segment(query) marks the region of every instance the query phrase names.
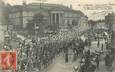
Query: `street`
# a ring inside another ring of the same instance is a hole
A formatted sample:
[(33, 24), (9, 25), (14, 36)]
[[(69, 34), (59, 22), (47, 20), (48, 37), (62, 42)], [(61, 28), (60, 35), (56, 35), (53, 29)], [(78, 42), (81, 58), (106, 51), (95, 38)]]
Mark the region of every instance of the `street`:
[[(69, 57), (69, 62), (67, 63), (65, 63), (65, 58), (63, 53), (62, 53), (58, 56), (57, 56), (53, 64), (49, 65), (47, 69), (45, 69), (45, 71), (43, 69), (43, 72), (69, 72), (74, 72), (74, 67), (78, 67), (79, 66), (80, 58), (79, 56), (77, 59), (77, 61), (73, 61), (72, 55), (70, 52)], [(105, 64), (103, 59), (101, 62), (100, 60), (99, 71), (97, 68), (95, 72), (108, 72), (106, 69)], [(95, 41), (93, 42), (92, 43), (91, 47), (92, 49), (91, 50), (93, 51), (101, 48), (97, 48), (96, 44), (98, 43)], [(113, 71), (111, 72), (115, 72), (115, 60), (113, 66)], [(105, 42), (103, 41), (102, 39), (101, 44)], [(105, 48), (105, 45), (104, 46)]]
[[(80, 64), (81, 57), (80, 56), (76, 58), (78, 59), (75, 61), (73, 61), (73, 53), (72, 49), (69, 49), (68, 54), (69, 59), (68, 57), (69, 60), (66, 64), (65, 61), (65, 55), (62, 51), (58, 56), (57, 54), (54, 60), (52, 64), (51, 62), (50, 66), (49, 64), (48, 67), (44, 69), (44, 67), (41, 71), (40, 69), (40, 72), (75, 72), (74, 69), (75, 68), (79, 66)], [(95, 50), (98, 51), (102, 50), (101, 49), (102, 43), (103, 45), (103, 51), (105, 52), (106, 51), (105, 46), (106, 48), (104, 39), (100, 39), (100, 44), (98, 48), (97, 45), (98, 41), (92, 41), (91, 43), (90, 50), (91, 52), (95, 52)], [(105, 55), (101, 55), (100, 60), (99, 69), (95, 69), (97, 70), (94, 72), (108, 72), (106, 68), (104, 59), (102, 59), (106, 56)], [(18, 47), (18, 42), (12, 40), (11, 42), (10, 40), (10, 44), (12, 48), (12, 49), (16, 50)], [(111, 72), (115, 72), (115, 62), (114, 60), (113, 67), (112, 69), (114, 70)], [(85, 48), (87, 48), (86, 46)], [(37, 72), (36, 70), (35, 72)]]

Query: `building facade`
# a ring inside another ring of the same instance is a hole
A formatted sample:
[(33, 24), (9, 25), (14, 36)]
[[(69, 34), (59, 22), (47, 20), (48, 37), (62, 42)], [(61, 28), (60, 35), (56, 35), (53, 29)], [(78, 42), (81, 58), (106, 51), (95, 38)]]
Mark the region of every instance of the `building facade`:
[(0, 24), (2, 24), (2, 2), (0, 0)]
[(8, 14), (5, 7), (5, 3), (2, 1), (0, 1), (0, 25), (6, 25), (7, 24), (6, 21), (6, 16), (9, 16), (6, 14)]
[(112, 36), (112, 41), (111, 39), (112, 43), (112, 47), (115, 48), (115, 13), (110, 13), (106, 16), (105, 17), (105, 22), (107, 25), (109, 29), (112, 33), (111, 38)]
[(78, 29), (78, 27), (80, 31), (84, 31), (84, 30), (88, 29), (88, 20), (87, 16), (86, 16), (80, 11), (76, 11), (71, 8), (63, 6), (64, 5), (52, 4), (42, 4), (42, 5), (38, 3), (33, 3), (29, 4), (23, 3), (23, 5), (8, 6), (7, 9), (8, 7), (9, 13), (9, 18), (10, 22), (9, 23), (13, 24), (15, 29), (22, 28), (22, 29), (26, 29), (28, 25), (28, 22), (32, 20), (33, 18), (34, 17), (38, 15), (39, 18), (39, 15), (42, 15), (42, 20), (43, 20), (42, 24), (37, 25), (39, 26), (39, 31), (42, 33), (46, 33), (51, 30), (61, 30), (63, 31), (65, 29), (73, 29), (71, 28)]
[(109, 13), (109, 14), (105, 16), (105, 23), (109, 29), (109, 30), (113, 29), (115, 21), (115, 13)]
[(0, 0), (0, 43), (2, 44), (6, 41), (4, 40), (5, 38), (5, 33), (3, 32), (5, 32), (7, 28), (6, 23), (6, 17), (5, 13), (6, 15), (5, 8), (5, 2), (4, 4), (3, 0)]

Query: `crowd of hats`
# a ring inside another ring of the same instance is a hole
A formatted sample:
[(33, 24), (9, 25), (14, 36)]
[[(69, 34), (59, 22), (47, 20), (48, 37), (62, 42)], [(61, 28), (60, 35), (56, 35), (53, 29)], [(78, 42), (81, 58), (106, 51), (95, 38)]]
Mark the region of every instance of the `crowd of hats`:
[(41, 70), (45, 68), (50, 64), (53, 63), (54, 60), (56, 56), (57, 56), (61, 53), (60, 52), (64, 51), (64, 48), (69, 47), (67, 46), (73, 39), (74, 37), (75, 39), (75, 34), (71, 32), (59, 32), (58, 34), (49, 36), (48, 38), (45, 38), (45, 40), (41, 40), (40, 42), (35, 41), (37, 40), (33, 40), (30, 42), (26, 43), (26, 42), (24, 39), (23, 41), (19, 43), (18, 49), (17, 53), (18, 51), (18, 60), (17, 64), (18, 66), (17, 70), (21, 72), (24, 71), (32, 71), (34, 69)]

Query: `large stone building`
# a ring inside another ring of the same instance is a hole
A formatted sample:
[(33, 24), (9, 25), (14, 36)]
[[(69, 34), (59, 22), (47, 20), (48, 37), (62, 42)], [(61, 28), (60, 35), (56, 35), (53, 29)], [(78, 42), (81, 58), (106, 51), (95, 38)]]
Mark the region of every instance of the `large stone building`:
[(0, 25), (3, 25), (7, 23), (5, 23), (6, 21), (6, 12), (5, 9), (6, 11), (5, 4), (2, 0), (0, 0), (0, 1)]
[(2, 24), (2, 2), (0, 0), (0, 24)]
[(112, 45), (114, 49), (115, 47), (115, 13), (110, 13), (106, 16), (105, 17), (105, 22), (108, 26), (109, 29), (112, 33)]
[(115, 13), (110, 13), (106, 16), (105, 17), (105, 22), (107, 26), (110, 30), (114, 28), (113, 27), (115, 22)]
[(3, 1), (4, 0), (0, 0), (0, 44), (3, 44), (5, 35), (4, 32), (5, 32), (7, 28), (6, 23), (6, 16), (5, 12), (6, 14), (5, 9), (5, 5)]
[[(29, 4), (23, 3), (23, 5), (7, 6), (8, 9), (10, 22), (9, 23), (13, 25), (16, 30), (19, 28), (20, 30), (22, 29), (26, 29), (28, 25), (29, 20), (30, 21), (33, 20), (33, 17), (38, 16), (39, 18), (38, 17), (38, 21), (39, 19), (40, 18), (42, 18), (43, 21), (42, 24), (37, 25), (39, 26), (39, 31), (42, 33), (46, 33), (51, 30), (57, 30), (72, 29), (73, 26), (75, 30), (75, 28), (79, 28), (80, 31), (84, 31), (84, 30), (88, 29), (88, 20), (87, 16), (86, 16), (80, 11), (76, 11), (71, 8), (63, 6), (64, 5), (52, 4), (45, 4), (33, 3)], [(40, 16), (41, 16), (43, 17), (40, 17)]]
[(9, 16), (7, 15), (9, 15), (8, 11), (6, 7), (6, 4), (1, 0), (0, 1), (0, 24), (2, 27), (0, 29), (3, 28), (1, 29), (6, 31), (8, 27)]

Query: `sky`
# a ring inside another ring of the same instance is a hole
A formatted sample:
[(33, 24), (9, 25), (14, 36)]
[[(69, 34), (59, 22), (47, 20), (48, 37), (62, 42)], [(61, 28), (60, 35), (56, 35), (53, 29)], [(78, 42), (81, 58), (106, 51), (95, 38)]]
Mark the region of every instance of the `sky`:
[[(45, 4), (46, 3), (60, 4), (70, 7), (68, 6), (72, 5), (73, 9), (82, 11), (85, 15), (87, 15), (89, 19), (97, 20), (100, 19), (104, 19), (104, 16), (108, 14), (110, 12), (115, 10), (115, 5), (107, 5), (109, 4), (115, 4), (115, 0), (43, 0)], [(4, 0), (6, 3), (10, 3), (12, 5), (17, 5), (18, 3), (18, 5), (22, 4), (23, 0)], [(41, 1), (37, 0), (24, 0), (28, 3), (37, 2), (39, 3)], [(112, 8), (108, 10), (109, 9), (105, 9), (108, 7)], [(90, 4), (90, 6), (85, 5), (87, 4)], [(102, 5), (106, 4), (108, 4), (104, 6)]]
[[(47, 1), (49, 3), (58, 3), (62, 4), (60, 3), (65, 4), (65, 3), (68, 4), (74, 4), (72, 5), (79, 4), (104, 4), (111, 3), (115, 3), (115, 0), (44, 0)], [(12, 4), (21, 4), (23, 0), (3, 0)], [(35, 2), (39, 2), (39, 0), (24, 0), (27, 1), (28, 3)]]

